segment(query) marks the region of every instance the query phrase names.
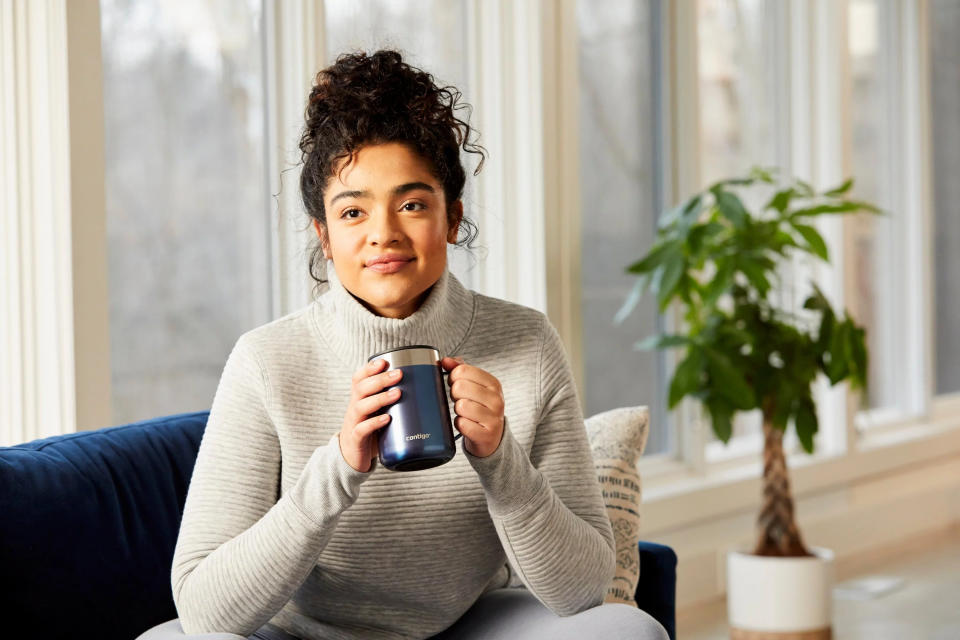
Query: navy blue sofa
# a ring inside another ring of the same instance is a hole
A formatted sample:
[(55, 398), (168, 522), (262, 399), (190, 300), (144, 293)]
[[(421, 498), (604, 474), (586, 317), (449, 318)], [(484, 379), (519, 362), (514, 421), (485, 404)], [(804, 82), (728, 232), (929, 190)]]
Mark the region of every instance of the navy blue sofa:
[[(186, 494), (208, 413), (204, 411), (164, 417), (126, 425), (47, 438), (0, 449), (0, 629), (6, 638), (130, 640), (155, 625), (177, 617), (170, 584), (172, 558)], [(641, 577), (637, 592), (637, 603), (664, 625), (673, 639), (676, 555), (669, 547), (640, 542)]]

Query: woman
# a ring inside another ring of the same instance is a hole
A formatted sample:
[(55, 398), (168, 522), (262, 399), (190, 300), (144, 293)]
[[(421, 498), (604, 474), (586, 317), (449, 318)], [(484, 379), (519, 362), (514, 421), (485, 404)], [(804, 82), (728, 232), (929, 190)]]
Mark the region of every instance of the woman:
[[(502, 638), (586, 637), (617, 630), (613, 637), (665, 638), (662, 628), (642, 611), (620, 604), (600, 605), (614, 572), (614, 540), (595, 473), (572, 376), (558, 333), (540, 311), (468, 291), (447, 268), (446, 252), (465, 224), (461, 196), (465, 179), (458, 148), (484, 155), (467, 140), (472, 129), (453, 114), (458, 92), (436, 87), (431, 76), (404, 63), (396, 51), (344, 55), (318, 75), (310, 95), (300, 147), (303, 153), (302, 198), (319, 240), (309, 266), (316, 281), (320, 255), (325, 259), (329, 287), (310, 306), (241, 335), (227, 361), (214, 400), (187, 497), (170, 577), (179, 618), (142, 636), (258, 638)], [(433, 344), (444, 356), (457, 430), (463, 434), (462, 454), (442, 466), (416, 472), (393, 472), (378, 466), (376, 433), (389, 417), (370, 417), (399, 396), (384, 390), (398, 382), (372, 354), (407, 344)]]

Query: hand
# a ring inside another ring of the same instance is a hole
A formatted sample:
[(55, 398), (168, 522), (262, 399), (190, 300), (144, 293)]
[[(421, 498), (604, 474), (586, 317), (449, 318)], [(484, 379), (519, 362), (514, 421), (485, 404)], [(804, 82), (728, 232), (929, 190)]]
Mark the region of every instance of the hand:
[(464, 363), (462, 358), (445, 357), (441, 361), (441, 366), (449, 372), (448, 382), (454, 403), (454, 409), (457, 416), (454, 421), (456, 427), (463, 435), (465, 449), (472, 455), (479, 457), (487, 457), (496, 451), (501, 441), (504, 428), (504, 411), (505, 405), (501, 386), (498, 379), (482, 369)]
[(389, 423), (391, 417), (387, 414), (371, 417), (370, 415), (385, 406), (395, 403), (400, 398), (400, 389), (396, 388), (383, 392), (384, 388), (397, 384), (402, 379), (402, 371), (398, 369), (384, 371), (388, 361), (378, 358), (356, 370), (352, 379), (351, 397), (339, 436), (341, 453), (350, 466), (359, 472), (369, 472), (378, 454), (376, 432)]

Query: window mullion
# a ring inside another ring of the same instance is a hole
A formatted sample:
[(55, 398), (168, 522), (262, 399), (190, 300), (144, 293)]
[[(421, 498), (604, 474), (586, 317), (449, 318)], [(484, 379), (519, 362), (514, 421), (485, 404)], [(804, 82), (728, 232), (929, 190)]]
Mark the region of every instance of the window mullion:
[[(933, 269), (934, 255), (933, 245), (932, 150), (929, 130), (931, 117), (929, 76), (930, 72), (927, 8), (927, 0), (902, 0), (898, 4), (899, 13), (894, 17), (901, 25), (899, 55), (900, 91), (903, 128), (900, 132), (903, 154), (894, 157), (900, 162), (898, 174), (903, 177), (901, 198), (905, 245), (902, 291), (906, 299), (896, 301), (903, 310), (905, 322), (902, 347), (909, 369), (903, 377), (907, 383), (907, 409), (910, 415), (928, 415), (931, 410), (935, 386), (933, 357), (934, 341)], [(921, 286), (907, 286), (918, 281)]]

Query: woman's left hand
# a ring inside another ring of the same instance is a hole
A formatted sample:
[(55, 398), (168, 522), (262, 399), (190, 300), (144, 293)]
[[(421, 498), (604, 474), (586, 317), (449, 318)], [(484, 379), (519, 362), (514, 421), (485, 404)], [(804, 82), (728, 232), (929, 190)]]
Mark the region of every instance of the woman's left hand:
[(445, 357), (441, 361), (441, 366), (449, 372), (448, 382), (454, 403), (454, 409), (457, 416), (454, 421), (456, 427), (463, 435), (465, 449), (472, 455), (479, 457), (487, 457), (496, 451), (500, 443), (504, 428), (504, 411), (505, 405), (501, 386), (499, 380), (485, 370), (465, 363), (462, 358)]

